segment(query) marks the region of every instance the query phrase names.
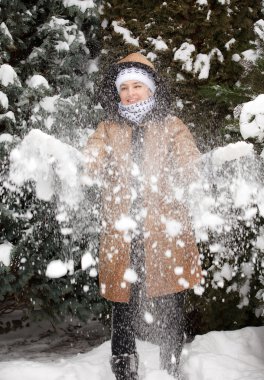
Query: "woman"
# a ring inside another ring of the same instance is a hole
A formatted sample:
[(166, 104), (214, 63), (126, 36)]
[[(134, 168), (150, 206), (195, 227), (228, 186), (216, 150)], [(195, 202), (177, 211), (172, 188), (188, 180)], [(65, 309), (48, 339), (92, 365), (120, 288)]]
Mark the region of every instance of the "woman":
[(117, 380), (138, 379), (138, 358), (135, 342), (135, 318), (141, 319), (143, 324), (151, 324), (160, 345), (161, 367), (177, 378), (179, 363), (183, 340), (183, 308), (185, 291), (200, 283), (201, 275), (198, 252), (186, 208), (181, 201), (182, 196), (181, 181), (191, 177), (190, 164), (199, 157), (199, 152), (189, 131), (182, 121), (168, 113), (169, 97), (161, 78), (157, 74), (152, 63), (139, 53), (133, 53), (112, 66), (102, 82), (100, 101), (108, 116), (106, 120), (100, 123), (93, 135), (88, 140), (85, 152), (87, 159), (87, 174), (91, 177), (100, 178), (102, 188), (103, 212), (99, 259), (99, 275), (100, 289), (102, 296), (113, 302), (112, 315), (112, 368)]

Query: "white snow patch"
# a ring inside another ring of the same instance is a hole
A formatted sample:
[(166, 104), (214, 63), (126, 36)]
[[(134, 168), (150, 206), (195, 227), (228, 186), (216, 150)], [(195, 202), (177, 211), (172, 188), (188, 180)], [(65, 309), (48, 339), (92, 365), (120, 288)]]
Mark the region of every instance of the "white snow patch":
[(53, 125), (55, 120), (54, 119), (50, 114), (46, 119), (43, 120), (44, 122), (45, 127), (49, 130), (51, 130), (52, 125)]
[(139, 166), (135, 163), (133, 161), (132, 166), (131, 172), (132, 176), (136, 177), (140, 175), (140, 171)]
[(193, 67), (193, 62), (192, 55), (195, 51), (196, 50), (194, 45), (187, 42), (184, 42), (180, 47), (180, 48), (175, 51), (173, 60), (175, 61), (179, 61), (183, 63), (182, 65), (182, 69), (188, 71), (188, 72), (192, 71)]
[(182, 224), (176, 220), (172, 219), (167, 219), (163, 216), (161, 216), (161, 222), (166, 225), (165, 226), (166, 232), (169, 236), (174, 237), (180, 234), (180, 233), (182, 229)]
[(2, 262), (4, 265), (8, 267), (10, 265), (11, 259), (11, 251), (13, 247), (14, 246), (10, 243), (9, 242), (1, 244), (0, 245), (0, 263)]
[(178, 82), (183, 81), (185, 81), (185, 79), (184, 75), (180, 74), (182, 73), (177, 73), (176, 77), (176, 81)]
[(225, 279), (229, 281), (232, 279), (232, 271), (233, 271), (231, 266), (227, 263), (224, 263), (224, 264), (221, 269), (221, 276)]
[(146, 311), (144, 314), (144, 319), (147, 323), (148, 324), (152, 324), (154, 321), (153, 315), (150, 313)]
[(131, 218), (130, 216), (126, 215), (122, 215), (119, 220), (118, 219), (115, 223), (115, 227), (118, 231), (122, 231), (135, 230), (137, 226), (137, 225), (136, 221)]
[(98, 59), (93, 59), (95, 60), (89, 60), (88, 63), (88, 71), (87, 69), (88, 74), (91, 74), (99, 71), (98, 63)]
[(116, 21), (113, 21), (112, 24), (113, 27), (115, 32), (122, 35), (125, 42), (133, 45), (139, 47), (139, 37), (135, 38), (131, 37), (131, 31), (119, 25), (120, 24)]
[(211, 59), (215, 56), (217, 57), (218, 61), (222, 63), (224, 59), (222, 54), (220, 50), (217, 48), (213, 48), (208, 55), (200, 53), (198, 54), (194, 63), (194, 73), (198, 75), (199, 72), (198, 79), (202, 80), (203, 79), (207, 79), (209, 76)]
[(64, 26), (70, 23), (70, 21), (68, 19), (60, 18), (53, 16), (52, 15), (51, 19), (48, 24), (51, 28), (54, 28), (58, 26)]
[(59, 98), (59, 95), (55, 95), (51, 97), (44, 97), (39, 103), (41, 107), (42, 108), (46, 111), (50, 113), (54, 113), (56, 110), (56, 102)]
[(89, 272), (89, 276), (95, 278), (93, 277), (97, 277), (98, 273), (96, 268), (91, 268)]
[(0, 135), (0, 143), (11, 143), (13, 141), (13, 137), (12, 135), (7, 133), (4, 133)]
[(184, 372), (189, 379), (194, 380), (224, 380), (222, 379), (235, 380), (239, 379), (248, 380), (263, 380), (264, 366), (263, 358), (264, 352), (264, 327), (248, 327), (243, 329), (234, 331), (211, 332), (201, 336), (196, 336), (195, 339), (186, 351), (184, 367)]
[(239, 62), (241, 59), (240, 55), (236, 53), (232, 55), (232, 61), (237, 62)]
[(108, 25), (108, 20), (105, 18), (104, 18), (101, 24), (101, 26), (103, 29), (107, 29), (106, 28)]
[(211, 16), (212, 11), (211, 10), (210, 8), (207, 13), (206, 20), (209, 21)]
[(158, 51), (163, 51), (168, 50), (168, 48), (167, 44), (163, 41), (161, 36), (158, 36), (157, 39), (149, 37), (147, 38), (151, 43), (154, 47), (155, 50)]
[(58, 278), (62, 277), (66, 275), (68, 271), (68, 267), (67, 262), (62, 262), (62, 260), (61, 260), (57, 259), (59, 260), (54, 260), (50, 262), (47, 266), (46, 272), (46, 276), (50, 278)]
[(58, 41), (55, 46), (55, 48), (58, 52), (65, 51), (69, 51), (70, 49), (69, 44), (65, 41)]
[(0, 115), (0, 120), (7, 118), (11, 120), (15, 123), (16, 121), (14, 114), (12, 111), (8, 111), (7, 113)]
[(31, 88), (37, 88), (41, 86), (45, 87), (45, 88), (49, 89), (49, 85), (47, 80), (41, 75), (35, 74), (37, 75), (34, 75), (28, 79), (26, 80), (26, 84)]
[(198, 78), (199, 79), (207, 79), (209, 75), (210, 67), (210, 59), (208, 55), (206, 54), (198, 53), (196, 59), (194, 63), (194, 73), (197, 74), (199, 73)]
[(205, 289), (203, 286), (199, 285), (195, 285), (193, 289), (193, 290), (195, 294), (200, 296), (204, 293)]
[(134, 283), (136, 282), (138, 278), (137, 274), (133, 269), (129, 268), (128, 267), (125, 271), (124, 276), (123, 275), (124, 280), (130, 283)]
[(171, 250), (166, 250), (164, 255), (166, 256), (164, 257), (171, 258), (172, 254)]
[(205, 213), (201, 215), (200, 220), (197, 220), (196, 225), (198, 228), (203, 226), (204, 227), (209, 227), (212, 229), (214, 229), (219, 226), (224, 225), (225, 222), (224, 219), (217, 215), (209, 212), (203, 212)]
[(237, 41), (235, 40), (237, 39), (233, 38), (231, 39), (225, 44), (225, 48), (229, 51), (231, 46)]
[(9, 30), (4, 22), (3, 21), (0, 25), (0, 29), (2, 32), (4, 34), (10, 38), (12, 41), (13, 39), (13, 38), (9, 31)]
[(264, 230), (263, 232), (263, 236), (258, 236), (256, 240), (255, 246), (256, 248), (264, 251)]
[(248, 49), (248, 50), (242, 52), (241, 54), (244, 59), (253, 63), (255, 63), (258, 58), (259, 58), (259, 54), (256, 50), (252, 49)]
[(190, 285), (189, 282), (184, 278), (182, 277), (178, 279), (179, 286), (180, 284), (184, 289), (188, 289)]
[(200, 6), (207, 6), (208, 5), (208, 1), (206, 0), (196, 0), (196, 4)]
[(75, 6), (80, 9), (81, 12), (84, 13), (89, 9), (94, 8), (95, 8), (95, 4), (93, 0), (62, 0), (64, 7), (70, 7)]
[(8, 98), (6, 94), (1, 91), (0, 92), (0, 102), (1, 106), (5, 109), (8, 109), (8, 104), (9, 106), (8, 99)]
[(223, 248), (220, 244), (214, 243), (216, 244), (209, 245), (209, 249), (211, 253), (214, 253), (221, 252), (221, 251)]
[(238, 159), (245, 156), (253, 156), (254, 151), (253, 148), (253, 144), (249, 144), (243, 141), (235, 143), (231, 143), (224, 147), (220, 147), (212, 151), (212, 161), (214, 165), (221, 165), (225, 162), (226, 162)]
[(86, 252), (82, 257), (81, 262), (81, 266), (82, 270), (86, 270), (88, 268), (93, 265), (95, 265), (95, 261), (90, 252)]
[(257, 138), (261, 141), (264, 137), (264, 94), (259, 94), (255, 99), (244, 104), (241, 111), (240, 118), (240, 133), (244, 139), (251, 138)]
[(256, 22), (255, 21), (254, 28), (254, 32), (256, 33), (260, 40), (264, 42), (264, 20), (262, 19), (261, 19)]
[(18, 79), (18, 77), (13, 67), (8, 64), (4, 64), (0, 66), (0, 81), (3, 86), (6, 87), (11, 84), (12, 85), (16, 83), (17, 85), (21, 86), (20, 82)]
[(86, 160), (82, 154), (72, 147), (36, 129), (32, 129), (29, 133), (17, 147), (13, 149), (10, 155), (10, 178), (16, 185), (20, 186), (28, 180), (33, 180), (36, 184), (36, 192), (39, 199), (49, 201), (54, 194), (57, 193), (60, 201), (65, 203), (71, 207), (75, 208), (81, 198), (81, 190), (80, 175), (78, 166)]
[[(80, 31), (75, 23), (74, 24), (69, 20), (52, 16), (49, 22), (45, 24), (41, 27), (41, 30), (57, 30), (61, 33), (58, 35), (61, 39), (56, 41), (55, 48), (58, 52), (62, 51), (66, 51), (70, 50), (70, 47), (73, 42), (77, 40), (81, 45), (86, 43), (85, 37), (82, 31)], [(31, 53), (30, 58), (37, 54), (37, 48), (34, 48), (33, 52)], [(35, 49), (35, 54), (34, 52)]]
[(182, 110), (184, 108), (184, 104), (182, 100), (183, 99), (177, 99), (176, 101), (176, 105), (178, 109)]
[(196, 49), (194, 45), (187, 42), (184, 42), (179, 49), (175, 49), (174, 56), (173, 60), (182, 62), (182, 70), (189, 72), (194, 72), (194, 74), (198, 74), (198, 79), (203, 80), (201, 79), (205, 79), (209, 78), (210, 66), (211, 59), (216, 56), (217, 60), (222, 63), (224, 60), (223, 55), (218, 48), (213, 48), (208, 54), (198, 53), (194, 61), (192, 56)]
[(153, 62), (157, 59), (157, 55), (155, 53), (151, 52), (149, 52), (146, 57), (148, 59), (152, 62)]
[(183, 273), (183, 267), (182, 266), (178, 266), (174, 268), (174, 271), (175, 275), (182, 275)]
[[(194, 380), (263, 380), (264, 366), (264, 327), (248, 327), (240, 330), (230, 331), (215, 331), (200, 336), (196, 336), (193, 342), (189, 344), (185, 344), (182, 355), (182, 369), (184, 378)], [(110, 367), (109, 359), (111, 354), (111, 342), (108, 341), (88, 352), (63, 358), (44, 357), (40, 355), (40, 360), (26, 360), (22, 358), (1, 360), (0, 373), (1, 380), (47, 380), (60, 380), (82, 380), (88, 377), (91, 380), (115, 379)], [(145, 380), (173, 380), (172, 376), (168, 375), (166, 371), (160, 369), (159, 347), (150, 343), (137, 340), (136, 344), (140, 359), (139, 376)], [(39, 340), (32, 349), (35, 353), (39, 348)]]

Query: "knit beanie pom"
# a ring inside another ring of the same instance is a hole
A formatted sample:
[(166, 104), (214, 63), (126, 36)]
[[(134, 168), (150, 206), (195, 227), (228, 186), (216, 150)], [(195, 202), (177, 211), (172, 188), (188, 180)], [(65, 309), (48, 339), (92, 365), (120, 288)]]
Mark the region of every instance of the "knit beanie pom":
[(143, 83), (151, 90), (152, 94), (154, 94), (156, 87), (153, 77), (148, 72), (143, 69), (134, 67), (129, 67), (131, 68), (126, 68), (120, 71), (118, 74), (115, 82), (118, 93), (120, 92), (120, 86), (125, 82), (129, 80), (131, 80), (138, 81)]

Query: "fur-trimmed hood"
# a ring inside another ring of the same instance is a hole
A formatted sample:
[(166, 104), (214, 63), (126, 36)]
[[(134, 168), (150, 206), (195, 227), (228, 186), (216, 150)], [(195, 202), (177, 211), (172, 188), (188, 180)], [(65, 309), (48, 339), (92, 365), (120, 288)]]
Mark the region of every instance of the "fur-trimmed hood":
[(115, 81), (118, 74), (122, 69), (130, 67), (137, 67), (143, 69), (149, 73), (150, 73), (154, 80), (155, 81), (156, 89), (154, 96), (156, 101), (156, 106), (154, 112), (155, 113), (160, 116), (168, 113), (168, 109), (170, 105), (170, 97), (168, 89), (163, 80), (158, 74), (155, 69), (153, 64), (144, 56), (140, 53), (132, 53), (110, 66), (108, 70), (105, 73), (102, 80), (99, 85), (98, 90), (97, 98), (100, 103), (109, 116), (114, 116), (117, 114), (118, 106), (120, 99), (116, 88)]

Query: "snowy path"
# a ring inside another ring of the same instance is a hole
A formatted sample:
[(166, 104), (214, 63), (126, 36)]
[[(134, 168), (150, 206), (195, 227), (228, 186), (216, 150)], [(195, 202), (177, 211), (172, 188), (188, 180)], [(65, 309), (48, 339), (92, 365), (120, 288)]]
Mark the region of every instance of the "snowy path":
[[(211, 332), (202, 336), (197, 336), (193, 342), (185, 346), (182, 357), (185, 380), (264, 380), (264, 327), (249, 327), (244, 329), (228, 332)], [(0, 368), (0, 380), (107, 380), (114, 380), (109, 364), (110, 348), (110, 342), (108, 341), (86, 353), (69, 357), (57, 358), (47, 357), (45, 361), (42, 355), (41, 360), (36, 359), (32, 361), (21, 359), (2, 361)], [(173, 378), (159, 370), (159, 351), (157, 346), (149, 343), (137, 341), (140, 358), (140, 371), (141, 379), (148, 380), (168, 380)]]

